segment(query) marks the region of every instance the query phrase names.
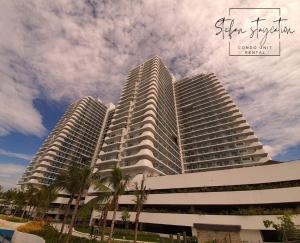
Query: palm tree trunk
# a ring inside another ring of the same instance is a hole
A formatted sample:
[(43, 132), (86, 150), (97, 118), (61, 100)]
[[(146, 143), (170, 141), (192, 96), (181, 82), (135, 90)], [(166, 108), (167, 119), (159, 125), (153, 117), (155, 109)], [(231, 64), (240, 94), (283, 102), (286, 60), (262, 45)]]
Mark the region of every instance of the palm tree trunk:
[(30, 214), (31, 217), (33, 218), (34, 211), (37, 209), (37, 206), (34, 206), (32, 209), (31, 213)]
[(23, 210), (21, 217), (23, 219), (25, 213), (28, 205), (30, 203), (27, 202), (24, 209)]
[(118, 209), (118, 198), (119, 200), (118, 196), (115, 201), (115, 205), (113, 215), (111, 224), (110, 233), (108, 241), (108, 243), (111, 243), (112, 238), (114, 229), (114, 225), (116, 216), (116, 213)]
[(69, 229), (67, 237), (65, 243), (68, 243), (71, 235), (72, 235), (72, 231), (75, 221), (76, 216), (78, 211), (79, 204), (81, 199), (81, 196), (82, 192), (80, 191), (79, 195), (77, 197), (75, 207), (72, 215), (71, 222), (69, 226)]
[(64, 217), (63, 221), (59, 235), (59, 239), (60, 241), (64, 230), (65, 224), (67, 223), (67, 219), (69, 214), (70, 208), (70, 206), (74, 198), (74, 195), (72, 194), (69, 200), (67, 205), (66, 206), (64, 210)]
[(104, 239), (106, 227), (107, 221), (108, 208), (109, 207), (105, 208), (103, 215), (103, 219), (102, 230), (101, 238), (101, 242), (104, 242)]
[(29, 216), (33, 218), (33, 214), (36, 207), (34, 205), (29, 213)]
[(134, 243), (136, 243), (137, 239), (137, 235), (139, 222), (140, 210), (137, 210), (135, 220), (135, 228), (134, 239)]
[(18, 208), (16, 207), (14, 212), (13, 215), (14, 217), (17, 212)]
[(30, 215), (31, 209), (32, 209), (32, 205), (30, 205), (27, 213), (27, 219)]
[(43, 222), (44, 220), (44, 216), (45, 218), (46, 213), (48, 210), (47, 209), (43, 209), (42, 211), (41, 218)]

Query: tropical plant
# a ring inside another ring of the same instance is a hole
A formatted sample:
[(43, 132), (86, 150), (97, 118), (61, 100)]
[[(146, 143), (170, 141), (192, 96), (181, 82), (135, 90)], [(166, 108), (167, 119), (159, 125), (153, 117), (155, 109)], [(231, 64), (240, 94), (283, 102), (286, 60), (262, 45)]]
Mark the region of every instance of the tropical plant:
[(137, 239), (137, 235), (139, 222), (139, 218), (141, 211), (142, 213), (143, 206), (147, 199), (149, 193), (149, 189), (148, 191), (145, 184), (145, 177), (143, 174), (143, 178), (140, 184), (140, 186), (136, 181), (135, 186), (135, 200), (134, 198), (136, 214), (135, 221), (135, 230), (134, 243), (136, 243)]
[(107, 218), (108, 212), (112, 207), (112, 198), (108, 198), (105, 203), (102, 208), (102, 212), (99, 223), (102, 223), (101, 234), (101, 242), (104, 242), (105, 230), (106, 230)]
[(2, 202), (4, 206), (5, 204), (5, 208), (9, 209), (11, 215), (12, 213), (14, 208), (16, 195), (17, 194), (17, 190), (14, 188), (8, 190), (3, 193), (2, 198), (3, 199)]
[(58, 176), (57, 176), (55, 182), (54, 180), (54, 185), (60, 190), (65, 190), (71, 195), (66, 206), (65, 204), (64, 211), (63, 222), (60, 230), (59, 237), (60, 241), (69, 215), (71, 203), (72, 203), (74, 199), (76, 194), (80, 191), (81, 187), (81, 182), (78, 178), (78, 172), (77, 174), (78, 167), (79, 166), (74, 163), (72, 163), (68, 170), (62, 170)]
[[(27, 208), (28, 208), (28, 213), (29, 215), (32, 208), (36, 203), (35, 197), (36, 198), (39, 191), (38, 188), (34, 187), (32, 184), (28, 184), (24, 189), (24, 192), (26, 201), (25, 205), (23, 209), (23, 214), (22, 212), (21, 218), (23, 218), (26, 212)], [(27, 207), (29, 206), (29, 208)]]
[[(101, 214), (99, 222), (99, 228), (101, 228), (101, 242), (105, 241), (104, 240), (106, 226), (107, 220), (107, 216), (108, 212), (111, 208), (111, 197), (112, 193), (109, 188), (102, 184), (100, 180), (96, 179), (96, 181), (93, 180), (92, 185), (93, 183), (94, 189), (98, 190), (99, 192), (97, 196), (96, 196), (85, 204), (79, 211), (79, 216), (83, 218), (83, 217), (90, 216), (93, 210), (101, 211)], [(101, 186), (97, 186), (94, 184), (97, 184)]]
[(288, 214), (285, 214), (277, 218), (279, 221), (279, 223), (276, 223), (270, 220), (264, 220), (263, 222), (265, 227), (267, 228), (271, 227), (275, 229), (279, 234), (280, 238), (280, 240), (283, 240), (284, 242), (288, 242), (288, 235), (292, 233), (296, 230), (296, 227), (293, 221), (292, 220), (292, 216)]
[(130, 218), (130, 215), (127, 209), (125, 209), (122, 213), (121, 218), (123, 223), (125, 227), (125, 229), (128, 229), (128, 222)]
[(17, 230), (21, 232), (28, 233), (30, 232), (31, 233), (35, 231), (37, 231), (41, 230), (44, 225), (44, 222), (40, 221), (39, 222), (37, 221), (32, 221), (34, 222), (30, 222), (26, 224), (24, 224), (18, 227)]
[(14, 215), (16, 215), (17, 212), (22, 209), (26, 201), (26, 197), (25, 193), (21, 190), (16, 190), (16, 192), (14, 196), (14, 200), (13, 201), (15, 206), (15, 210), (13, 214)]
[(40, 192), (41, 188), (37, 188), (37, 190), (34, 194), (30, 201), (30, 206), (28, 214), (29, 217), (33, 218), (34, 214), (35, 213), (36, 213), (36, 217), (39, 210), (37, 210), (40, 205), (40, 200), (41, 194)]
[(124, 194), (125, 191), (130, 181), (129, 176), (124, 175), (120, 167), (114, 167), (111, 173), (111, 176), (107, 178), (107, 181), (109, 186), (112, 191), (112, 195), (111, 204), (113, 210), (113, 214), (111, 222), (110, 232), (109, 234), (108, 243), (111, 243), (114, 230), (114, 226), (116, 217), (116, 213), (118, 209), (119, 205), (119, 197)]
[(71, 235), (72, 235), (72, 232), (75, 221), (78, 211), (79, 204), (81, 200), (81, 198), (84, 193), (88, 188), (90, 185), (92, 181), (92, 170), (90, 167), (84, 166), (82, 167), (77, 167), (77, 169), (78, 170), (74, 171), (74, 175), (80, 183), (80, 185), (76, 194), (75, 207), (73, 211), (71, 220), (68, 233), (65, 242), (68, 243)]
[(37, 216), (40, 216), (43, 220), (47, 211), (50, 205), (58, 196), (58, 189), (53, 185), (49, 185), (51, 186), (42, 186), (36, 195), (37, 200), (36, 202), (37, 212)]

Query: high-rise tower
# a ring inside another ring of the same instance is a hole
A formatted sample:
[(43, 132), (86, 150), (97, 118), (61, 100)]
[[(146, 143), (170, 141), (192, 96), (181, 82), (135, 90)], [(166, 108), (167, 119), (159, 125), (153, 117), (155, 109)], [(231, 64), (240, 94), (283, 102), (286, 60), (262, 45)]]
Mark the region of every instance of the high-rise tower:
[(86, 97), (70, 105), (51, 133), (49, 135), (39, 150), (33, 158), (19, 182), (20, 185), (29, 183), (37, 185), (49, 185), (54, 180), (56, 176), (61, 170), (68, 169), (69, 164), (74, 162), (80, 165), (85, 165), (90, 166), (99, 136), (102, 130), (108, 108), (99, 101), (91, 97)]
[(183, 154), (183, 158), (184, 170), (186, 173), (207, 170), (256, 165), (270, 160), (270, 158), (264, 150), (262, 145), (254, 134), (249, 125), (225, 89), (214, 74), (205, 75), (201, 74), (191, 78), (186, 78), (175, 83), (175, 91), (177, 103), (181, 142)]
[(106, 137), (96, 165), (99, 170), (105, 173), (117, 165), (130, 174), (149, 173), (153, 175), (162, 175), (182, 173), (255, 165), (263, 163), (270, 159), (247, 122), (225, 89), (213, 74), (206, 75), (202, 74), (191, 78), (186, 78), (178, 81), (172, 76), (159, 57), (154, 57), (130, 71)]
[(129, 173), (149, 173), (153, 175), (160, 175), (181, 173), (181, 163), (178, 142), (178, 131), (175, 108), (173, 82), (173, 78), (158, 56), (154, 57), (133, 69), (129, 72), (128, 77), (108, 131), (98, 160), (96, 164), (97, 168), (104, 173), (117, 165), (124, 169)]

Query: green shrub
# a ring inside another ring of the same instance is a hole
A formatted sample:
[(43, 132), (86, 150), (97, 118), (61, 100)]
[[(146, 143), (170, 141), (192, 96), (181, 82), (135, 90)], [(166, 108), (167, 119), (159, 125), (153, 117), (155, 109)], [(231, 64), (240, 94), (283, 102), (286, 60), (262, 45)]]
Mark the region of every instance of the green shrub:
[[(46, 243), (59, 243), (64, 242), (64, 238), (60, 241), (58, 241), (58, 237), (59, 235), (58, 231), (53, 228), (53, 227), (49, 225), (45, 225), (41, 230), (37, 231), (27, 232), (29, 233), (37, 235), (43, 238), (43, 240), (44, 238)], [(97, 241), (95, 240), (91, 240), (83, 237), (79, 237), (71, 236), (70, 241), (70, 243), (97, 243)]]
[[(120, 229), (115, 228), (113, 236), (116, 239), (120, 239), (133, 240), (134, 238), (134, 230)], [(138, 234), (138, 240), (142, 241), (159, 242), (159, 235), (154, 233), (139, 231)], [(74, 228), (78, 231), (85, 233), (90, 233), (90, 228), (88, 227), (83, 227), (77, 226)], [(110, 228), (106, 228), (105, 233), (107, 235), (109, 234)], [(101, 232), (98, 233), (101, 235)]]
[(19, 223), (28, 222), (28, 221), (27, 219), (23, 219), (19, 217), (4, 215), (0, 215), (0, 219), (6, 220), (7, 221)]

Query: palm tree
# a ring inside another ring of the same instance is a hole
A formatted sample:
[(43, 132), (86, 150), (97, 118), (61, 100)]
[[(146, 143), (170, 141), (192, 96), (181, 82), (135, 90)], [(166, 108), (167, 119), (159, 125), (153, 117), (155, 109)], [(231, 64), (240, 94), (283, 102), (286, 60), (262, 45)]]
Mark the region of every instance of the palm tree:
[(125, 190), (129, 183), (129, 177), (124, 175), (121, 170), (120, 167), (115, 167), (112, 171), (111, 175), (108, 179), (108, 183), (111, 188), (112, 192), (112, 200), (113, 214), (108, 242), (109, 243), (111, 243), (113, 233), (114, 229), (114, 225), (117, 211), (119, 206), (119, 199), (120, 195), (124, 194)]
[(30, 204), (31, 208), (28, 213), (29, 217), (33, 218), (34, 212), (35, 212), (39, 211), (37, 210), (40, 205), (40, 192), (41, 188), (37, 188), (37, 192), (35, 194), (32, 198)]
[(41, 214), (41, 218), (44, 219), (44, 217), (52, 201), (53, 202), (58, 196), (58, 189), (52, 184), (49, 186), (42, 186), (38, 193), (36, 195), (38, 199), (37, 207), (38, 215), (39, 213)]
[(64, 214), (63, 221), (60, 232), (59, 236), (59, 240), (61, 240), (65, 225), (67, 222), (71, 204), (75, 197), (75, 196), (79, 191), (81, 187), (81, 182), (78, 178), (77, 175), (78, 165), (77, 167), (75, 163), (72, 163), (69, 169), (61, 171), (61, 173), (57, 176), (55, 181), (54, 184), (59, 190), (66, 190), (70, 195), (70, 197), (67, 204), (64, 209)]
[(13, 208), (14, 210), (17, 194), (17, 190), (15, 188), (11, 188), (13, 189), (10, 189), (5, 192), (3, 196), (4, 200), (4, 205), (6, 205), (10, 211), (10, 214), (13, 214)]
[(85, 166), (80, 168), (77, 167), (77, 170), (73, 173), (76, 173), (74, 175), (80, 183), (80, 187), (78, 188), (77, 195), (75, 203), (75, 207), (73, 212), (69, 229), (65, 242), (68, 243), (70, 238), (75, 221), (78, 211), (79, 204), (82, 196), (84, 194), (85, 190), (87, 190), (92, 181), (92, 169), (89, 167)]
[(134, 243), (136, 243), (137, 239), (137, 235), (139, 222), (139, 217), (141, 212), (143, 208), (143, 206), (147, 199), (149, 193), (149, 189), (148, 191), (145, 184), (145, 177), (143, 174), (143, 178), (141, 182), (140, 187), (136, 181), (135, 186), (135, 200), (134, 198), (136, 212), (135, 223), (135, 230), (134, 239)]
[(25, 208), (24, 206), (23, 212), (21, 218), (23, 218), (27, 209), (28, 205), (29, 206), (28, 213), (29, 214), (34, 203), (34, 199), (37, 195), (38, 191), (38, 189), (31, 184), (29, 184), (25, 187), (24, 191), (26, 200)]
[(99, 192), (99, 194), (85, 204), (80, 210), (80, 214), (84, 215), (93, 211), (94, 210), (101, 211), (101, 214), (99, 222), (99, 229), (101, 226), (101, 242), (103, 242), (105, 233), (107, 218), (108, 211), (111, 209), (112, 193), (111, 189), (106, 185), (102, 182), (106, 181), (105, 179), (101, 181), (99, 173), (95, 173), (92, 177), (92, 181), (91, 184), (93, 185), (94, 189), (95, 190)]
[(110, 197), (103, 206), (101, 217), (101, 220), (98, 222), (101, 223), (102, 221), (101, 237), (101, 242), (104, 242), (105, 230), (106, 230), (107, 218), (108, 212), (112, 207), (112, 200)]
[(121, 219), (122, 219), (125, 229), (128, 229), (128, 220), (130, 219), (130, 215), (127, 209), (125, 209), (122, 213)]
[(18, 211), (22, 209), (23, 206), (26, 201), (26, 197), (25, 193), (21, 190), (16, 190), (16, 194), (15, 192), (13, 201), (15, 205), (16, 206), (15, 211), (13, 214), (14, 217), (15, 215)]
[(99, 222), (99, 228), (101, 228), (101, 242), (105, 241), (104, 240), (107, 218), (108, 211), (112, 208), (111, 205), (111, 196), (112, 194), (109, 188), (105, 189), (97, 189), (101, 192), (99, 194), (84, 205), (80, 210), (79, 214), (82, 215), (86, 215), (86, 214), (91, 212), (94, 210), (101, 211), (101, 214)]

